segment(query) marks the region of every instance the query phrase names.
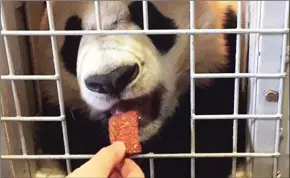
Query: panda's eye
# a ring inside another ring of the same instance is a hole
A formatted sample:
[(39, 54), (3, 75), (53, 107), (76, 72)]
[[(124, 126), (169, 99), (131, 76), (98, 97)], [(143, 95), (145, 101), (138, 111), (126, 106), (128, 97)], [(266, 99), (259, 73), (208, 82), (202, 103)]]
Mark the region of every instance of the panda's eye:
[(111, 30), (115, 29), (119, 26), (121, 26), (119, 25), (127, 22), (128, 22), (128, 18), (121, 18), (117, 20), (116, 20), (112, 23), (109, 25), (108, 29)]
[(116, 20), (107, 27), (106, 29), (111, 30), (116, 29), (120, 23), (121, 20), (119, 19), (117, 20)]
[(117, 20), (115, 21), (110, 25), (113, 26), (117, 26), (120, 21), (121, 20)]

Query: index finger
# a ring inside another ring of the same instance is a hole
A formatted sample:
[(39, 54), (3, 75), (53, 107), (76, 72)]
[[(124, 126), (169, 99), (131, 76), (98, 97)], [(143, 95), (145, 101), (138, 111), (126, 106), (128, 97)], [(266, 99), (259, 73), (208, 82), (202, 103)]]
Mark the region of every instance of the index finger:
[(130, 178), (130, 177), (135, 178), (145, 178), (145, 176), (142, 170), (141, 169), (133, 160), (126, 158), (124, 161), (123, 165), (121, 169), (121, 173), (123, 177)]
[(125, 147), (124, 143), (120, 142), (116, 142), (111, 145), (103, 148), (87, 162), (73, 172), (67, 177), (108, 177), (111, 171), (117, 164), (121, 162), (125, 155), (126, 148)]
[(93, 163), (89, 163), (92, 165), (99, 171), (98, 175), (103, 176), (108, 176), (113, 168), (119, 163), (122, 161), (125, 155), (126, 148), (123, 142), (116, 142), (111, 145), (112, 146), (106, 147), (104, 148), (99, 151), (91, 161)]

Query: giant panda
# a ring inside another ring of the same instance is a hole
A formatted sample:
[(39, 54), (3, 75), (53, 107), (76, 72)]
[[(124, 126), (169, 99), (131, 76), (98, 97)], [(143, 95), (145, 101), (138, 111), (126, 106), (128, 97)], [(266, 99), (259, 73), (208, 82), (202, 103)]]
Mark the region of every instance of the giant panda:
[[(143, 149), (143, 153), (190, 153), (191, 148), (190, 127), (190, 42), (188, 34), (138, 35), (111, 35), (56, 36), (57, 51), (52, 51), (50, 36), (37, 36), (37, 49), (39, 53), (37, 67), (39, 74), (54, 75), (55, 71), (59, 69), (62, 89), (65, 108), (65, 114), (69, 145), (71, 154), (94, 154), (103, 147), (109, 144), (108, 131), (108, 119), (111, 115), (128, 110), (138, 110), (140, 114), (139, 125), (139, 134)], [(204, 34), (194, 36), (195, 56), (195, 73), (235, 73), (236, 34)], [(226, 79), (195, 79), (195, 114), (199, 115), (218, 114), (233, 114), (234, 86), (234, 78)], [(200, 153), (232, 153), (233, 119), (228, 119), (196, 120), (194, 125), (195, 135), (195, 152)], [(100, 22), (102, 30), (136, 30), (143, 29), (142, 1), (100, 1), (100, 9), (101, 15)], [(94, 3), (89, 1), (77, 2), (55, 1), (51, 4), (56, 30), (96, 30), (96, 17)], [(189, 1), (148, 1), (149, 29), (188, 29), (190, 25)], [(225, 5), (221, 6), (218, 1), (195, 1), (195, 28), (200, 29), (223, 29), (236, 28), (236, 6)], [(40, 122), (37, 133), (38, 139), (37, 147), (41, 148), (41, 154), (64, 154), (63, 137), (61, 122)], [(231, 176), (232, 164), (232, 158), (195, 158), (195, 170), (196, 178), (225, 178)], [(190, 177), (190, 158), (159, 158), (154, 160), (154, 173), (156, 178), (163, 178)], [(41, 81), (40, 85), (42, 94), (43, 113), (47, 116), (60, 116), (60, 109), (58, 103), (57, 85), (55, 81)], [(245, 120), (238, 120), (238, 152), (245, 152)], [(150, 175), (148, 159), (136, 159), (146, 176)], [(45, 9), (40, 26), (41, 30), (49, 30), (48, 14)], [(235, 177), (246, 177), (242, 168), (245, 159), (238, 159), (238, 167), (242, 169)], [(71, 160), (73, 170), (88, 160), (76, 160)], [(240, 113), (245, 113), (245, 103), (241, 93), (241, 100), (239, 105)], [(59, 57), (59, 66), (54, 67), (53, 58), (53, 52)], [(65, 160), (57, 161), (65, 171)]]

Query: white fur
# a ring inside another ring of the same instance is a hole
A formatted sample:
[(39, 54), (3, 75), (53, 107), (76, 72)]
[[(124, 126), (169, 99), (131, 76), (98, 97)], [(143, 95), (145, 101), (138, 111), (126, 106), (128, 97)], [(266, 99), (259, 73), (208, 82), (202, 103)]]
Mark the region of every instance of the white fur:
[[(121, 94), (121, 98), (124, 100), (138, 97), (151, 92), (160, 80), (160, 67), (158, 61), (157, 51), (155, 50), (153, 45), (145, 35), (135, 35), (133, 36), (128, 35), (124, 36), (111, 36), (101, 37), (83, 36), (79, 50), (77, 70), (79, 83), (81, 90), (82, 97), (94, 110), (107, 110), (118, 101), (115, 99), (107, 95), (89, 91), (85, 85), (84, 80), (88, 77), (95, 74), (106, 74), (123, 65), (128, 65), (137, 63), (140, 69), (140, 73), (134, 81), (129, 84)], [(138, 27), (132, 25), (132, 29)]]

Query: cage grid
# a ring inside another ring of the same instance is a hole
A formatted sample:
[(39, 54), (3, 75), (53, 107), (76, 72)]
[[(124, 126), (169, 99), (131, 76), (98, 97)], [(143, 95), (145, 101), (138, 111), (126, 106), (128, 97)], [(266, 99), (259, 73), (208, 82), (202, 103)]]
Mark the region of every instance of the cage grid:
[[(283, 18), (283, 25), (280, 29), (275, 26), (273, 28), (261, 27), (258, 25), (253, 28), (247, 29), (242, 27), (242, 1), (237, 2), (237, 29), (195, 29), (195, 16), (194, 14), (195, 2), (190, 0), (190, 29), (166, 30), (148, 30), (148, 10), (147, 1), (143, 1), (143, 15), (144, 29), (140, 30), (115, 30), (113, 31), (101, 29), (100, 4), (99, 0), (94, 1), (96, 18), (97, 30), (68, 31), (60, 30), (55, 30), (54, 24), (53, 11), (51, 5), (51, 1), (46, 1), (48, 14), (49, 26), (49, 31), (29, 30), (8, 30), (6, 26), (7, 19), (5, 9), (5, 1), (1, 0), (1, 36), (3, 36), (9, 71), (8, 75), (1, 75), (1, 80), (6, 80), (11, 82), (12, 90), (16, 112), (16, 117), (7, 116), (1, 117), (1, 122), (15, 121), (19, 123), (19, 129), (22, 153), (18, 155), (14, 154), (1, 154), (1, 159), (6, 160), (23, 160), (46, 159), (65, 159), (67, 164), (67, 172), (71, 173), (70, 159), (89, 159), (93, 155), (73, 155), (69, 153), (68, 141), (65, 118), (63, 97), (61, 79), (59, 69), (59, 61), (56, 40), (56, 36), (63, 35), (115, 35), (158, 34), (186, 34), (190, 35), (190, 59), (191, 93), (194, 93), (194, 80), (200, 78), (235, 78), (234, 95), (234, 109), (232, 115), (195, 115), (195, 100), (194, 95), (191, 95), (191, 119), (189, 124), (191, 124), (191, 153), (173, 154), (155, 154), (151, 153), (134, 156), (134, 158), (148, 158), (150, 161), (150, 176), (154, 178), (154, 159), (163, 158), (191, 158), (191, 175), (193, 178), (195, 174), (194, 167), (194, 158), (219, 157), (233, 157), (232, 172), (233, 178), (236, 173), (236, 158), (240, 157), (259, 158), (274, 158), (273, 166), (272, 177), (277, 177), (279, 156), (282, 154), (279, 151), (279, 138), (280, 122), (283, 117), (282, 110), (282, 98), (284, 78), (286, 74), (284, 70), (285, 69), (287, 38), (289, 31), (288, 23), (289, 17), (289, 1), (281, 2), (279, 7), (284, 6), (283, 17), (280, 12), (276, 17)], [(194, 43), (194, 35), (203, 34), (230, 34), (237, 34), (236, 56), (236, 72), (232, 74), (223, 73), (213, 74), (215, 73), (195, 74), (194, 69), (195, 65), (194, 52), (195, 54)], [(11, 51), (8, 36), (35, 36), (42, 35), (50, 36), (55, 70), (55, 75), (16, 75), (14, 69), (14, 65), (11, 55)], [(30, 117), (22, 116), (17, 89), (14, 82), (18, 80), (49, 80), (56, 81), (61, 116), (57, 117), (34, 116)], [(200, 119), (213, 119), (218, 119), (232, 119), (234, 124), (233, 127), (233, 153), (195, 153), (194, 125), (194, 121)], [(22, 126), (22, 122), (30, 122), (32, 121), (57, 121), (61, 122), (62, 126), (65, 154), (63, 155), (38, 155), (28, 154), (26, 148), (27, 144), (25, 140)], [(260, 55), (256, 54), (253, 58), (257, 59), (252, 67), (254, 72), (248, 73), (244, 72), (240, 72), (241, 56), (241, 34), (251, 35), (254, 34), (259, 36), (259, 43), (263, 44), (263, 36), (278, 35), (282, 39), (281, 50), (276, 54), (281, 56), (281, 60), (276, 60), (280, 63), (279, 68), (279, 72), (259, 72), (258, 59), (262, 57), (264, 51), (258, 48), (263, 48), (257, 45), (255, 49)], [(260, 152), (237, 153), (237, 119), (249, 119), (251, 130), (252, 138), (255, 138), (255, 122), (264, 121), (271, 121), (275, 123), (275, 139), (274, 150), (269, 152), (264, 151)], [(259, 88), (259, 79), (264, 79), (279, 80), (278, 88), (279, 98), (277, 102), (277, 111), (273, 113), (262, 114), (256, 114), (257, 96)], [(238, 107), (240, 79), (249, 79), (252, 86), (252, 97), (254, 97), (252, 104), (252, 109), (249, 114), (238, 114)], [(269, 6), (277, 2), (260, 1), (262, 2), (253, 2), (251, 7), (261, 7), (261, 12), (256, 12), (265, 15), (267, 10), (269, 12)], [(264, 18), (264, 23), (267, 23)]]
[[(4, 44), (6, 52), (7, 57), (8, 67), (10, 75), (15, 75), (14, 65), (13, 65), (10, 48), (9, 47), (9, 43), (7, 38), (5, 35), (4, 40)], [(20, 108), (21, 108), (19, 100), (19, 98), (17, 95), (17, 91), (15, 81), (12, 80), (11, 83), (13, 96), (15, 107), (16, 114), (17, 116), (21, 116), (22, 115), (21, 112)], [(26, 143), (24, 137), (23, 127), (21, 122), (19, 122), (18, 125), (20, 136), (21, 146), (23, 155), (27, 155)], [(2, 29), (6, 29), (5, 16), (5, 15), (2, 8), (3, 6), (1, 3), (1, 21)]]

